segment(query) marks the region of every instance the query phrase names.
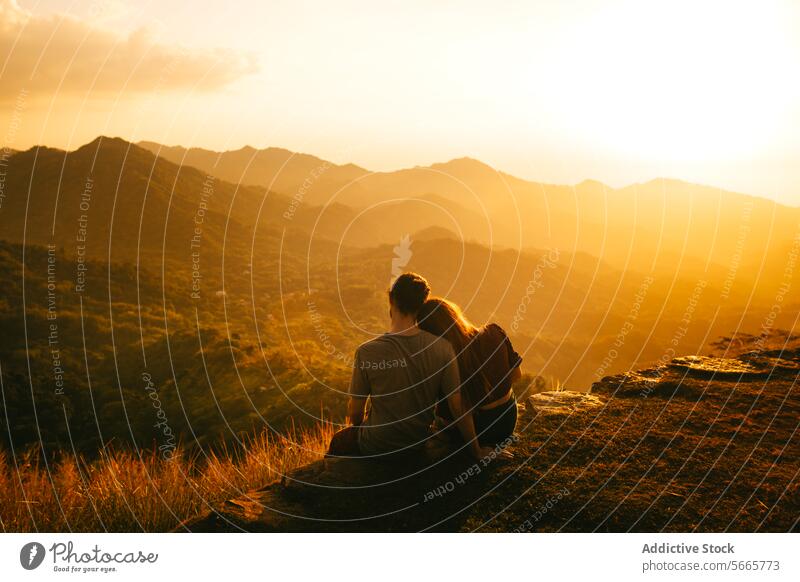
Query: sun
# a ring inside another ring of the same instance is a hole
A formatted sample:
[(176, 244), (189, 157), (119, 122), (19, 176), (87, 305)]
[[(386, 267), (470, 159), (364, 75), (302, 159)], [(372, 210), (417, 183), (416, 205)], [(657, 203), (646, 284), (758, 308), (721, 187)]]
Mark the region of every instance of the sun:
[(718, 159), (745, 158), (770, 147), (785, 126), (800, 93), (797, 77), (798, 48), (787, 25), (788, 16), (776, 5), (765, 3), (725, 3), (671, 2), (654, 11), (652, 3), (635, 2), (618, 5), (578, 25), (555, 56), (553, 66), (570, 72), (556, 89), (555, 112), (570, 131), (597, 146), (636, 159), (703, 162)]

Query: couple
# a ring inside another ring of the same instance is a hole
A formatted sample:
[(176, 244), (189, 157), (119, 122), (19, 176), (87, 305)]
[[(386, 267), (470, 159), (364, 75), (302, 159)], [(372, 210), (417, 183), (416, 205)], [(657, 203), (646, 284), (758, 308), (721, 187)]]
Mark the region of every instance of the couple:
[(349, 392), (348, 411), (349, 426), (337, 432), (332, 438), (328, 453), (332, 456), (380, 456), (423, 447), (432, 434), (444, 431), (454, 435), (477, 460), (491, 453), (494, 447), (512, 435), (517, 419), (516, 401), (511, 386), (520, 376), (521, 358), (514, 350), (504, 331), (494, 323), (478, 329), (468, 322), (456, 305), (443, 299), (429, 298), (430, 286), (424, 278), (414, 273), (404, 273), (396, 279), (389, 291), (389, 310), (391, 331), (363, 344), (357, 349)]

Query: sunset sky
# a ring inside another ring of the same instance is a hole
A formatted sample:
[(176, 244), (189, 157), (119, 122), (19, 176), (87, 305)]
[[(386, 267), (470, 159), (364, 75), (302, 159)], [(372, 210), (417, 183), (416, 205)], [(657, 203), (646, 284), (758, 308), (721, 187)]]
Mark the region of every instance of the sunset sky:
[(665, 175), (800, 204), (800, 2), (762, 0), (749, 2), (580, 0), (525, 2), (378, 2), (238, 1), (0, 0), (0, 144), (17, 149), (43, 144), (72, 149), (102, 134), (214, 149), (278, 146), (378, 171), (471, 156), (526, 179), (573, 184), (592, 177), (616, 187)]

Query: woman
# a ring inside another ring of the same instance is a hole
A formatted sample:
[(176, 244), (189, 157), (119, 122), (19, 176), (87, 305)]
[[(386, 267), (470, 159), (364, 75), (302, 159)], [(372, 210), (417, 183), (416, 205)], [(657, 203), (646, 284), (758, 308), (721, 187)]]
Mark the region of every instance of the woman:
[[(501, 327), (492, 323), (479, 330), (469, 322), (456, 304), (441, 298), (431, 298), (424, 303), (417, 316), (419, 328), (449, 340), (456, 352), (461, 380), (461, 394), (466, 410), (472, 412), (476, 431), (481, 446), (494, 446), (503, 442), (513, 434), (517, 419), (517, 406), (511, 384), (521, 376), (520, 368), (521, 358), (514, 350), (508, 337)], [(437, 415), (450, 424), (454, 419), (446, 404), (437, 407)]]

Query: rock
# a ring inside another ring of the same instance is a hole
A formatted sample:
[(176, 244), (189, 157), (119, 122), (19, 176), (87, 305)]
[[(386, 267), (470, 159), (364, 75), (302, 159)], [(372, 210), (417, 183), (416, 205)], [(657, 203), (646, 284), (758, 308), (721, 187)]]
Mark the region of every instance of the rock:
[(528, 398), (529, 405), (538, 413), (551, 414), (570, 414), (600, 406), (604, 403), (600, 398), (593, 394), (570, 391), (548, 391), (535, 394)]
[(793, 353), (788, 354), (778, 351), (770, 352), (751, 352), (743, 354), (740, 359), (761, 369), (769, 372), (769, 377), (792, 377), (800, 373), (800, 357)]
[(659, 368), (636, 372), (630, 372), (613, 376), (605, 377), (600, 381), (593, 384), (590, 390), (590, 394), (604, 394), (620, 398), (644, 395), (652, 393), (662, 380), (663, 369)]
[(605, 394), (620, 398), (642, 397), (687, 398), (693, 399), (702, 398), (709, 389), (716, 390), (729, 383), (761, 382), (779, 378), (790, 379), (800, 374), (800, 356), (795, 352), (750, 352), (734, 358), (726, 358), (693, 355), (674, 358), (667, 365), (606, 377), (592, 385), (590, 392), (596, 394)]
[(769, 369), (762, 367), (758, 367), (740, 359), (699, 356), (694, 355), (675, 358), (669, 363), (668, 367), (683, 372), (688, 375), (695, 378), (726, 380), (731, 379), (756, 379), (769, 376)]

